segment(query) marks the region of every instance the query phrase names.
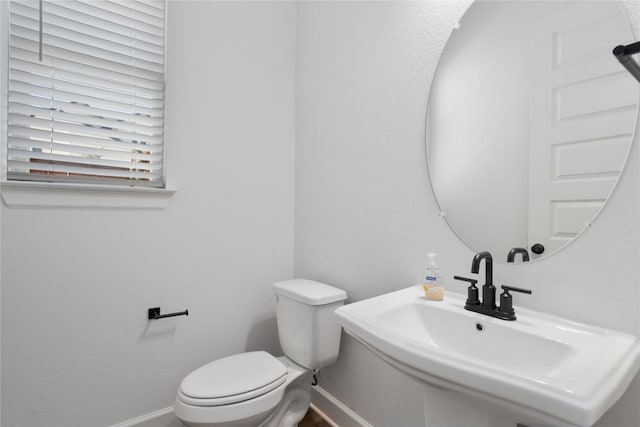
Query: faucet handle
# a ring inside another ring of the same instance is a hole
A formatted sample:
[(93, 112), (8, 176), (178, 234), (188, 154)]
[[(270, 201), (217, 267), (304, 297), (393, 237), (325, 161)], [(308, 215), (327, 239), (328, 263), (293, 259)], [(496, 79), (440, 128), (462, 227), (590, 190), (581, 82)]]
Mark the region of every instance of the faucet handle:
[(468, 290), (468, 297), (465, 306), (476, 305), (480, 304), (478, 287), (477, 289), (476, 284), (479, 280), (464, 277), (460, 276), (454, 276), (454, 279), (470, 283)]
[(454, 279), (471, 283), (471, 286), (475, 286), (475, 285), (478, 281), (479, 280), (464, 277), (460, 276), (454, 276)]
[(513, 291), (528, 294), (532, 294), (531, 290), (509, 286), (504, 285), (500, 287), (503, 289), (503, 293), (500, 296), (500, 304), (499, 311), (504, 313), (510, 317), (506, 320), (516, 320), (515, 312), (513, 308), (513, 301), (512, 296), (508, 291)]
[(503, 295), (505, 292), (508, 296), (509, 295), (508, 292), (510, 291), (514, 291), (527, 294), (532, 294), (532, 291), (527, 289), (520, 288), (511, 286), (504, 285), (500, 287), (504, 290)]

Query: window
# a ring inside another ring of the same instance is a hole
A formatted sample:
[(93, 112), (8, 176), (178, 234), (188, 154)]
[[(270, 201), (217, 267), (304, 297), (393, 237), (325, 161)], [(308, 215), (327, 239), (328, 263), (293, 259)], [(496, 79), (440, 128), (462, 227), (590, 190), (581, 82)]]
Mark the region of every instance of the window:
[(9, 17), (8, 100), (6, 169), (8, 180), (164, 187), (163, 156), (165, 43), (165, 0), (63, 0), (11, 0)]

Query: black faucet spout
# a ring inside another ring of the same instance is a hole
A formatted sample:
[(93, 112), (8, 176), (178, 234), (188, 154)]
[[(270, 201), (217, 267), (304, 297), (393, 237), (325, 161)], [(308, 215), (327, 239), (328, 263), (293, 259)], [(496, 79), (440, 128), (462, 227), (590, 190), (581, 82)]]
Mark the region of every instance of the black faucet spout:
[(512, 263), (515, 261), (515, 257), (518, 253), (522, 255), (522, 262), (527, 262), (530, 260), (528, 251), (524, 248), (515, 247), (510, 250), (507, 257), (507, 263)]
[(480, 262), (484, 259), (485, 261), (485, 285), (493, 285), (493, 264), (492, 255), (488, 251), (484, 251), (476, 254), (473, 259), (471, 268), (471, 272), (475, 274), (479, 273)]
[(482, 306), (487, 308), (494, 309), (497, 307), (495, 303), (496, 297), (496, 289), (493, 283), (493, 260), (491, 255), (487, 250), (476, 254), (473, 259), (471, 269), (471, 273), (477, 274), (479, 271), (481, 261), (485, 260), (485, 283), (482, 288)]

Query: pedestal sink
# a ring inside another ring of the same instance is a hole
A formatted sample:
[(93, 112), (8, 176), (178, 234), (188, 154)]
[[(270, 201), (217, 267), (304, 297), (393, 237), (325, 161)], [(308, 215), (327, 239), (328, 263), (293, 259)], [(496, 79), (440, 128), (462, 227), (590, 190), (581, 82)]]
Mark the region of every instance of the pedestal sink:
[[(347, 332), (388, 363), (424, 383), (426, 388), (426, 427), (461, 424), (460, 416), (483, 418), (476, 425), (494, 426), (519, 424), (556, 426), (591, 426), (620, 398), (638, 371), (640, 364), (640, 343), (636, 337), (625, 333), (587, 325), (532, 310), (517, 308), (517, 320), (509, 322), (464, 310), (465, 296), (448, 291), (444, 301), (426, 301), (421, 286), (416, 286), (344, 306), (335, 311), (338, 321)], [(450, 414), (445, 401), (452, 398), (444, 390), (460, 393), (452, 407), (457, 414)], [(486, 415), (478, 416), (479, 408), (486, 409)]]

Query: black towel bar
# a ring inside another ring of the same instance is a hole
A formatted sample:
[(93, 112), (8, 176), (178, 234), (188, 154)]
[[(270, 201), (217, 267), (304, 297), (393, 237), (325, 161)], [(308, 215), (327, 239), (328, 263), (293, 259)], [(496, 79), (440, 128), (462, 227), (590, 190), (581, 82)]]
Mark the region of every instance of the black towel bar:
[(621, 45), (614, 48), (612, 53), (625, 68), (640, 82), (640, 67), (638, 63), (630, 56), (635, 54), (640, 53), (640, 42), (636, 42), (625, 46)]

